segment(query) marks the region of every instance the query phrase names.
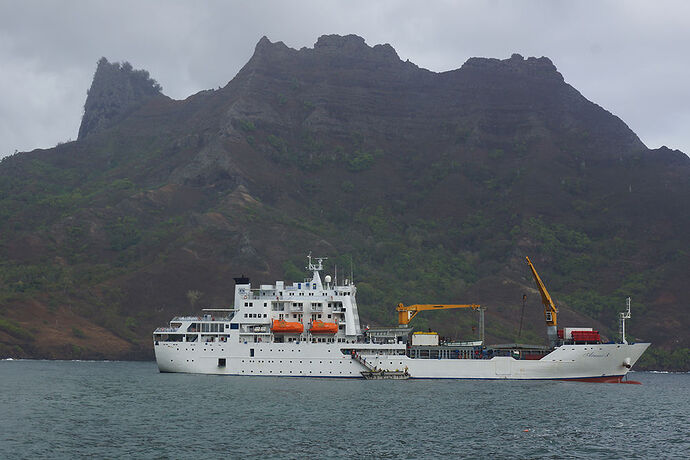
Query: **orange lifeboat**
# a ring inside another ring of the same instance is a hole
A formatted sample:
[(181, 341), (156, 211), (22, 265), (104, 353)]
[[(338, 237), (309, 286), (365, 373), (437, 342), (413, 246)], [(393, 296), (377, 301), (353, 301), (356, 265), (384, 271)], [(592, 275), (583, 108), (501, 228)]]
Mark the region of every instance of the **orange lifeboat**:
[(293, 333), (298, 334), (303, 332), (304, 328), (301, 322), (290, 322), (283, 320), (273, 320), (272, 325), (272, 331), (275, 333)]
[(317, 320), (313, 322), (313, 323), (310, 329), (310, 333), (316, 333), (333, 334), (338, 332), (338, 327), (337, 323), (325, 322)]

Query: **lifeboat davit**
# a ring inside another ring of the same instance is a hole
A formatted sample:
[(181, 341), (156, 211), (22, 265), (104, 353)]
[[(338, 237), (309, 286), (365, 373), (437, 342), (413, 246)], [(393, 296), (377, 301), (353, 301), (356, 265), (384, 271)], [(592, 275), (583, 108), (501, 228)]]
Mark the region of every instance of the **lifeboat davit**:
[(310, 333), (316, 333), (333, 334), (338, 332), (338, 325), (335, 323), (319, 321), (314, 321), (310, 329)]
[(292, 333), (299, 334), (303, 332), (304, 328), (301, 322), (290, 322), (283, 320), (273, 320), (272, 325), (272, 331), (275, 333)]

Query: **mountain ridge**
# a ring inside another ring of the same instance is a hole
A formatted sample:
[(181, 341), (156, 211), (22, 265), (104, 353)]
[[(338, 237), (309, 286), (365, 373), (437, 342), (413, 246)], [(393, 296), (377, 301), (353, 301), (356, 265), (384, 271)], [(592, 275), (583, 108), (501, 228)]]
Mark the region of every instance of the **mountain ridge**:
[[(251, 59), (224, 88), (196, 93), (179, 102), (165, 97), (145, 73), (145, 97), (124, 98), (112, 117), (99, 108), (108, 106), (108, 85), (88, 94), (84, 120), (101, 120), (76, 141), (47, 150), (17, 155), (0, 162), (0, 212), (2, 223), (0, 290), (7, 319), (34, 338), (17, 338), (0, 327), (1, 352), (15, 356), (52, 356), (151, 357), (150, 331), (173, 315), (194, 309), (186, 294), (198, 290), (205, 306), (226, 306), (232, 291), (228, 279), (241, 272), (266, 282), (279, 278), (300, 279), (301, 257), (310, 250), (328, 252), (342, 268), (355, 258), (363, 320), (384, 325), (392, 321), (396, 302), (469, 301), (490, 305), (486, 332), (497, 341), (513, 339), (522, 292), (533, 292), (523, 255), (531, 256), (569, 321), (594, 324), (611, 337), (625, 294), (639, 300), (640, 336), (666, 347), (688, 347), (687, 338), (676, 333), (686, 326), (678, 300), (687, 295), (687, 276), (682, 268), (688, 257), (681, 236), (690, 229), (690, 218), (683, 197), (687, 196), (690, 162), (684, 154), (666, 149), (648, 150), (622, 120), (588, 100), (568, 84), (549, 58), (470, 59), (457, 70), (435, 73), (401, 60), (390, 45), (368, 46), (360, 36), (320, 36), (313, 48), (292, 49), (262, 37)], [(419, 323), (441, 328), (444, 334), (467, 335), (470, 322), (461, 315), (448, 314)], [(538, 299), (530, 293), (528, 339), (542, 337)], [(81, 334), (52, 327), (51, 314), (71, 319)], [(99, 346), (95, 330), (120, 344), (117, 352)], [(27, 319), (21, 313), (30, 307), (37, 318)], [(664, 322), (672, 315), (679, 323)]]

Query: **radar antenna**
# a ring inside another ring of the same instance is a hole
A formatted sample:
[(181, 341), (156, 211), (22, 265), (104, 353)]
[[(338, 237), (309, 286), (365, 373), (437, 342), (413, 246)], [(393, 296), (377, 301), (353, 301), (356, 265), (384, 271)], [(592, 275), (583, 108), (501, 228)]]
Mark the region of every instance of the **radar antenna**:
[(323, 263), (322, 265), (323, 260), (327, 260), (327, 257), (315, 257), (317, 263), (316, 264), (312, 263), (312, 255), (311, 250), (308, 256), (308, 263), (307, 270), (312, 271), (319, 271), (323, 270)]

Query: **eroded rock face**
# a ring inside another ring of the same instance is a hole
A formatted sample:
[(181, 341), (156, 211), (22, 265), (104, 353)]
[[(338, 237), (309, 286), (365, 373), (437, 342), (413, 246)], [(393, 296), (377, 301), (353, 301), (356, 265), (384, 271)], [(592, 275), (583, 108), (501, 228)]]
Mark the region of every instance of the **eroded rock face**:
[(84, 114), (78, 135), (79, 141), (89, 135), (107, 128), (131, 110), (138, 107), (149, 98), (161, 95), (161, 87), (155, 80), (151, 79), (148, 72), (144, 70), (136, 70), (127, 62), (121, 63), (111, 63), (104, 57), (98, 61), (97, 69), (84, 106)]
[[(521, 316), (518, 299), (532, 284), (525, 279), (524, 255), (532, 255), (562, 283), (549, 285), (559, 295), (577, 295), (582, 286), (607, 295), (625, 285), (641, 290), (636, 301), (651, 307), (635, 324), (646, 324), (645, 338), (661, 344), (690, 327), (681, 299), (690, 296), (683, 236), (689, 233), (690, 160), (681, 151), (647, 149), (623, 121), (584, 97), (568, 83), (548, 58), (514, 55), (507, 59), (472, 58), (455, 71), (431, 72), (399, 57), (389, 44), (370, 46), (359, 36), (326, 35), (309, 48), (293, 49), (262, 37), (252, 58), (227, 86), (173, 102), (145, 72), (101, 58), (88, 95), (78, 142), (6, 158), (0, 164), (0, 257), (6, 269), (0, 278), (0, 294), (11, 301), (2, 308), (14, 322), (39, 331), (34, 342), (0, 333), (0, 354), (21, 344), (21, 357), (119, 358), (151, 356), (150, 330), (189, 308), (188, 291), (203, 291), (206, 307), (225, 307), (234, 294), (227, 280), (243, 272), (254, 279), (273, 280), (286, 276), (286, 262), (301, 260), (305, 253), (337, 255), (350, 251), (374, 279), (382, 280), (381, 296), (404, 291), (423, 299), (429, 292), (425, 278), (434, 281), (433, 290), (488, 303), (506, 319), (494, 332), (502, 342)], [(88, 320), (138, 344), (105, 347), (68, 334), (58, 337), (61, 342), (44, 345), (43, 338), (54, 334), (54, 305), (63, 301), (81, 315), (60, 310), (60, 331), (74, 326), (91, 338), (103, 333), (85, 324)], [(363, 320), (387, 319), (388, 307), (362, 289)], [(632, 276), (649, 277), (660, 282), (645, 294)], [(533, 296), (534, 334), (542, 333), (538, 297)], [(573, 316), (571, 324), (605, 325)], [(83, 354), (74, 354), (70, 342), (85, 348)], [(27, 312), (27, 299), (42, 304)], [(670, 317), (686, 319), (677, 323), (662, 320)]]
[(266, 36), (258, 42), (254, 55), (227, 88), (239, 96), (227, 112), (226, 126), (245, 120), (274, 131), (304, 129), (332, 138), (354, 132), (369, 133), (374, 125), (376, 133), (391, 138), (403, 135), (420, 139), (441, 124), (454, 124), (463, 127), (485, 143), (498, 143), (507, 137), (528, 137), (535, 133), (566, 139), (589, 159), (610, 159), (645, 150), (645, 146), (623, 121), (584, 97), (564, 79), (548, 57), (524, 57), (515, 53), (509, 59), (471, 58), (460, 68), (441, 73), (432, 72), (400, 59), (395, 50), (388, 44), (369, 46), (364, 39), (355, 35), (326, 35), (319, 38), (312, 48), (292, 49), (281, 42), (272, 43)]

